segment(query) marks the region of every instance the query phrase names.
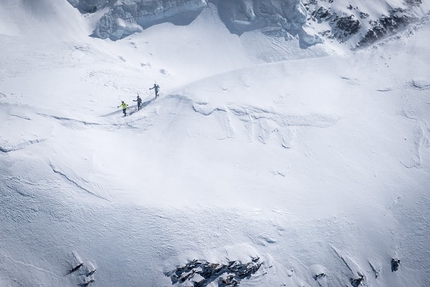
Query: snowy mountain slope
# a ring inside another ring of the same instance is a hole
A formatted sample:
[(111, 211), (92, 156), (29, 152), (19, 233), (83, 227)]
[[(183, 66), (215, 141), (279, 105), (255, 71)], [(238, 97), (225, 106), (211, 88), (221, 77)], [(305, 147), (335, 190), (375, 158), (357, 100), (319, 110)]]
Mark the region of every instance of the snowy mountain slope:
[[(67, 3), (58, 2), (49, 9), (29, 9), (26, 2), (9, 1), (0, 4), (3, 31), (1, 35), (0, 114), (0, 192), (0, 286), (172, 286), (171, 272), (194, 259), (223, 264), (236, 259), (245, 264), (257, 256), (263, 265), (249, 278), (236, 277), (241, 286), (404, 286), (429, 286), (428, 260), (429, 218), (429, 98), (428, 37), (430, 30), (428, 17), (401, 34), (361, 52), (337, 54), (328, 45), (301, 51), (256, 33), (234, 37), (221, 24), (213, 10), (206, 10), (188, 27), (178, 27), (167, 24), (152, 27), (127, 41), (113, 43), (87, 37), (92, 17), (82, 17)], [(138, 91), (146, 102), (143, 110), (123, 118), (117, 106), (122, 98), (132, 105)], [(154, 102), (149, 90), (155, 80), (162, 86), (162, 96)], [(51, 30), (51, 20), (64, 28), (69, 23), (76, 23), (71, 30)], [(390, 263), (392, 257), (401, 258), (399, 270), (392, 273)], [(223, 286), (216, 273), (205, 286)], [(203, 280), (197, 274), (181, 286), (190, 286), (192, 280)], [(190, 44), (189, 39), (197, 36), (201, 41)], [(205, 37), (206, 29), (215, 33)]]
[(206, 8), (212, 5), (216, 5), (219, 17), (231, 33), (240, 35), (250, 31), (258, 31), (272, 37), (279, 38), (289, 41), (295, 38), (299, 39), (300, 47), (305, 48), (327, 41), (344, 43), (346, 47), (354, 48), (367, 46), (379, 39), (394, 34), (403, 29), (409, 24), (417, 21), (430, 10), (429, 4), (420, 0), (381, 0), (359, 3), (347, 0), (308, 0), (304, 1), (294, 0), (283, 1), (251, 0), (187, 0), (183, 1), (133, 0), (122, 1), (92, 0), (67, 0), (82, 13), (96, 13), (99, 19), (95, 25), (93, 36), (118, 40), (160, 23), (169, 22), (179, 25), (189, 25)]

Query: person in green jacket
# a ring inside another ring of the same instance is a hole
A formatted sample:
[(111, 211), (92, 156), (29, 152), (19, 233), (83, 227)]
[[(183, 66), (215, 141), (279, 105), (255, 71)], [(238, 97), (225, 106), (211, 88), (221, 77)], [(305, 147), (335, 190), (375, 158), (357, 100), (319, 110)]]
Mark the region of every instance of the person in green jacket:
[(123, 111), (124, 115), (125, 118), (126, 115), (126, 110), (128, 106), (128, 104), (127, 104), (123, 101), (121, 101), (121, 103), (118, 107), (118, 108), (121, 107)]

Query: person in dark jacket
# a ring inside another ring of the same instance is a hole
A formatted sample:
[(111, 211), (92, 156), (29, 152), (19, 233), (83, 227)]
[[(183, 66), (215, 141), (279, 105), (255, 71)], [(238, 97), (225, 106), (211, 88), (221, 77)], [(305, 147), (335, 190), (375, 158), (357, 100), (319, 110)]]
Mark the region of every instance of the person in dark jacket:
[(140, 110), (142, 102), (142, 100), (139, 95), (138, 93), (136, 100), (134, 100), (132, 101), (137, 102), (138, 111), (139, 110)]
[(160, 88), (158, 84), (157, 86), (156, 82), (152, 88), (148, 88), (151, 90), (154, 89), (155, 93), (155, 100), (159, 95), (159, 90)]

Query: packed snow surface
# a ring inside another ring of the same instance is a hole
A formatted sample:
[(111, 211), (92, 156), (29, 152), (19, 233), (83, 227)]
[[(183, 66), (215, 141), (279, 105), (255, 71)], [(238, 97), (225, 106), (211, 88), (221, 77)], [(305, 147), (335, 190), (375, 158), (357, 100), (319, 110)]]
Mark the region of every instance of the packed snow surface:
[[(101, 14), (82, 15), (65, 0), (16, 1), (2, 0), (0, 8), (0, 286), (193, 286), (194, 282), (201, 282), (201, 286), (231, 286), (228, 280), (236, 280), (243, 286), (430, 286), (430, 40), (430, 20), (428, 15), (399, 33), (366, 49), (351, 52), (342, 45), (328, 42), (300, 50), (297, 38), (287, 41), (255, 32), (233, 35), (219, 18), (216, 6), (209, 4), (187, 27), (166, 23), (153, 26), (135, 35), (116, 42), (88, 37)], [(201, 271), (207, 262), (224, 268), (206, 280)], [(189, 270), (182, 283), (173, 278), (185, 265)], [(138, 93), (143, 98), (143, 107), (139, 112), (134, 101)], [(122, 100), (129, 104), (126, 118), (118, 107)], [(247, 277), (234, 272), (244, 266), (253, 272)], [(160, 97), (154, 100), (153, 83), (161, 85)]]

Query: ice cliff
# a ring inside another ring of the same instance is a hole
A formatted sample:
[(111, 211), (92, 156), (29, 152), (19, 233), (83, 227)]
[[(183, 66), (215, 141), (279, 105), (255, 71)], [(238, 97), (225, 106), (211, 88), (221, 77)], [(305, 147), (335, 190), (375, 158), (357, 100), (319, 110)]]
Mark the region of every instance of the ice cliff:
[(349, 0), (203, 0), (67, 0), (82, 13), (93, 13), (102, 9), (103, 13), (94, 30), (92, 36), (102, 38), (109, 38), (115, 41), (159, 23), (168, 22), (178, 25), (186, 25), (190, 23), (199, 15), (202, 10), (210, 5), (216, 5), (220, 17), (230, 32), (239, 35), (248, 31), (257, 30), (269, 35), (285, 38), (287, 40), (297, 37), (302, 48), (314, 45), (326, 40), (333, 40), (343, 43), (349, 43), (351, 47), (365, 46), (386, 35), (394, 33), (408, 24), (417, 20), (427, 13), (429, 9), (429, 4), (425, 4), (420, 0), (376, 0), (371, 3), (355, 3)]

